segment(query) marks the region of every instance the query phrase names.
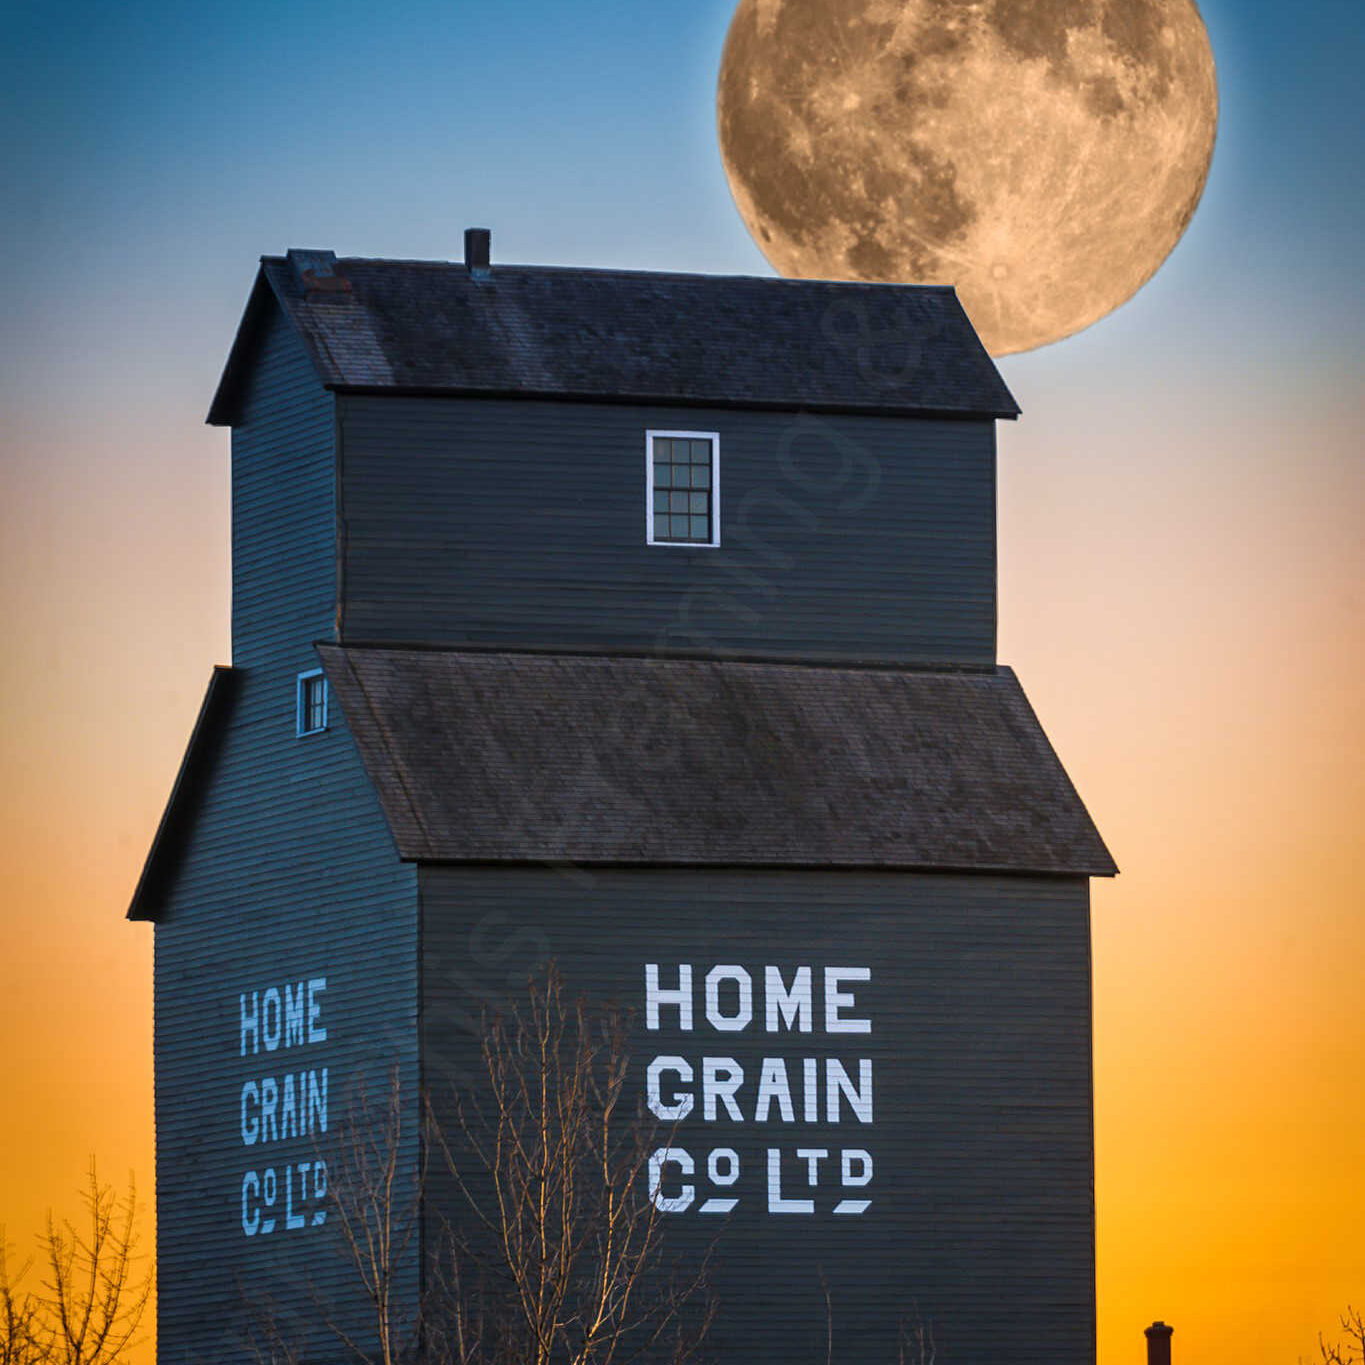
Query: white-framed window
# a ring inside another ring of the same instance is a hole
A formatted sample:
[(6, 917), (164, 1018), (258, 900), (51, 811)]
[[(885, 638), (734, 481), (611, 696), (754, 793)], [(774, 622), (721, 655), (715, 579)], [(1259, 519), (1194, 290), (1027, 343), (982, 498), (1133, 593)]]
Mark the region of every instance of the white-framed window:
[(296, 732), (299, 737), (326, 730), (328, 721), (328, 691), (326, 678), (321, 668), (298, 673), (297, 680)]
[(648, 544), (700, 547), (720, 545), (719, 435), (715, 432), (651, 430), (646, 432), (646, 527)]

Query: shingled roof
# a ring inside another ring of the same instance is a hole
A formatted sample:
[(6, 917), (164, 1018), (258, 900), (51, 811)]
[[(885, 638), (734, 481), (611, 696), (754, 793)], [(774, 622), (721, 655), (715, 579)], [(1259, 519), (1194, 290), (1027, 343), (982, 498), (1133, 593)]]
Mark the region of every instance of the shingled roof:
[(334, 390), (451, 395), (512, 395), (600, 401), (1009, 418), (1020, 412), (950, 287), (507, 265), (472, 271), (463, 264), (334, 257), (330, 252), (291, 251), (287, 257), (266, 257), (208, 418), (210, 424), (233, 424), (262, 316), (277, 302), (303, 338), (322, 384)]
[(706, 660), (521, 654), (322, 645), (317, 647), (404, 860), (860, 867), (1112, 875), (1117, 869), (1009, 669), (978, 673), (835, 668)]

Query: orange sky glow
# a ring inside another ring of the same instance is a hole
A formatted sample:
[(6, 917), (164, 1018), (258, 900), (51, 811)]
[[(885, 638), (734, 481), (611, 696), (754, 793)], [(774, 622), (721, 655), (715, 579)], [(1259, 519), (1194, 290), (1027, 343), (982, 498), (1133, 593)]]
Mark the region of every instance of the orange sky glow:
[[(1278, 447), (1296, 405), (1278, 413), (1251, 399), (1239, 411), (1207, 412), (1194, 393), (1098, 391), (1088, 405), (1031, 377), (1027, 358), (1005, 367), (1026, 415), (1001, 431), (1001, 659), (1013, 665), (1123, 869), (1093, 889), (1100, 1359), (1103, 1365), (1141, 1361), (1143, 1325), (1159, 1317), (1177, 1325), (1176, 1359), (1210, 1365), (1306, 1360), (1340, 1308), (1365, 1296), (1365, 1187), (1359, 1166), (1365, 1121), (1360, 812), (1364, 811), (1360, 535), (1365, 475), (1350, 446), (1363, 414), (1359, 398), (1322, 403), (1292, 462)], [(0, 610), (11, 645), (0, 662), (5, 728), (0, 754), (0, 869), (7, 982), (0, 1003), (7, 1123), (0, 1126), (0, 1204), (11, 1243), (23, 1250), (49, 1206), (71, 1211), (89, 1152), (112, 1181), (135, 1169), (143, 1195), (152, 1194), (150, 929), (121, 919), (212, 665), (228, 656), (226, 436), (194, 424), (173, 433), (153, 461), (91, 468), (77, 448), (18, 463), (0, 545)], [(1129, 419), (1143, 433), (1144, 449), (1128, 446)]]

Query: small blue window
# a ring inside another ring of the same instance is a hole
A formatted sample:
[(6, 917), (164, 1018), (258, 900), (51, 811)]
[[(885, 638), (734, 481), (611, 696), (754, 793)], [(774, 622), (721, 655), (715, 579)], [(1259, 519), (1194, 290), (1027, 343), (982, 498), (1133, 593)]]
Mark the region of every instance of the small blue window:
[(328, 695), (326, 678), (321, 669), (299, 673), (297, 680), (297, 696), (296, 729), (299, 736), (320, 732), (327, 728)]

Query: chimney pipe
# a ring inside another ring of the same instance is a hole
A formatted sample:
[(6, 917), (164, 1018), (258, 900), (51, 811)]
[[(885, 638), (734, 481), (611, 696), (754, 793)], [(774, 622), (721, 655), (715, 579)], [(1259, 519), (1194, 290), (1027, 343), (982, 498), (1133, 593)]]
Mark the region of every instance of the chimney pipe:
[(1148, 1346), (1147, 1355), (1148, 1365), (1171, 1365), (1171, 1340), (1173, 1328), (1158, 1320), (1144, 1330)]
[(465, 247), (465, 264), (470, 273), (476, 277), (489, 275), (491, 268), (491, 230), (484, 228), (467, 228), (464, 235)]

